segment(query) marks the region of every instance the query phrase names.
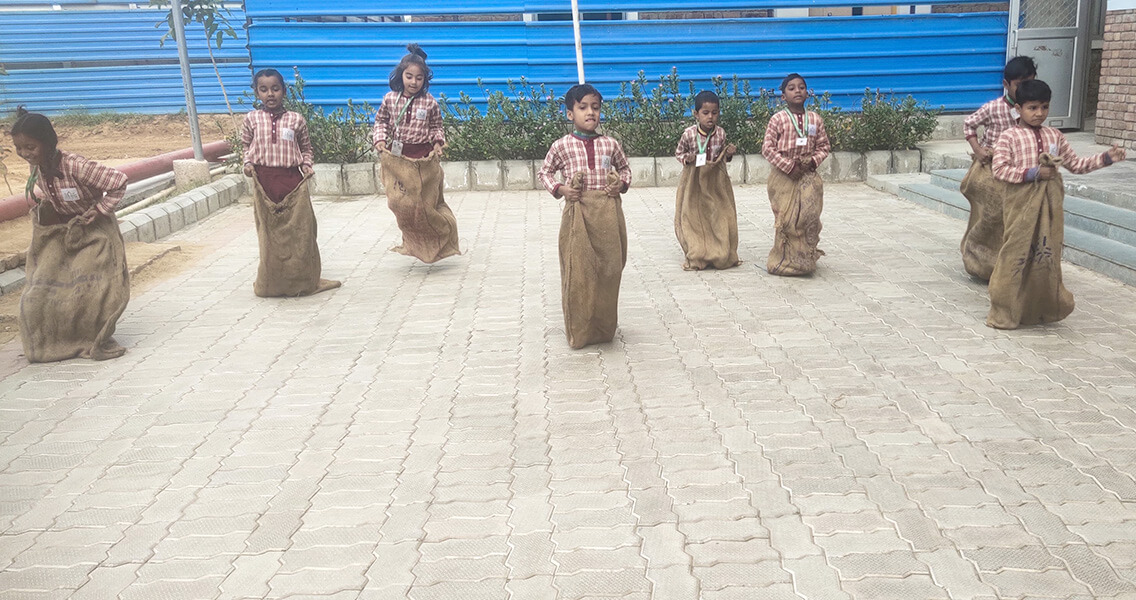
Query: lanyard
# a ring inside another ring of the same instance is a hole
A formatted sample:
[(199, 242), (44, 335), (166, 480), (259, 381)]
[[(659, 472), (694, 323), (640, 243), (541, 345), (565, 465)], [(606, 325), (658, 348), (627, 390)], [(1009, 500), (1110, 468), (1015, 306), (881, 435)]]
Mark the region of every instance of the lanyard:
[(807, 133), (809, 124), (808, 110), (804, 111), (803, 120), (804, 130), (798, 124), (796, 116), (792, 112), (785, 108), (784, 111), (790, 118), (792, 124), (797, 133), (799, 138), (807, 137)]
[(398, 131), (406, 113), (410, 105), (413, 101), (415, 97), (409, 97), (404, 105), (397, 115), (394, 128), (394, 132), (396, 135)]
[(39, 172), (38, 167), (33, 167), (25, 188), (25, 197), (26, 201), (30, 201), (38, 205), (39, 200), (33, 191), (38, 180)]
[(705, 142), (702, 141), (701, 130), (700, 128), (697, 128), (696, 135), (696, 142), (698, 150), (698, 154), (705, 154), (708, 143), (712, 133), (705, 136)]

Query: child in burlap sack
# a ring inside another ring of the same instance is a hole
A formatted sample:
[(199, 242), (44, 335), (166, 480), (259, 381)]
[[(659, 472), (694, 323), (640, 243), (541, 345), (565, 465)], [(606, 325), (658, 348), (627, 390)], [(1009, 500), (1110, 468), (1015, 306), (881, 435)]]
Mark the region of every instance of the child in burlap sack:
[(340, 287), (340, 282), (320, 278), (322, 267), (317, 242), (317, 226), (311, 202), (308, 182), (313, 173), (314, 154), (306, 122), (301, 114), (285, 109), (286, 86), (282, 75), (274, 69), (263, 69), (253, 76), (253, 85), (260, 107), (246, 114), (240, 137), (244, 148), (244, 174), (254, 180), (254, 214), (257, 227), (260, 259), (253, 292), (260, 297), (304, 296)]
[(571, 87), (564, 97), (567, 115), (574, 125), (574, 131), (554, 142), (547, 154), (538, 176), (541, 182), (554, 197), (565, 199), (559, 238), (562, 297), (566, 334), (570, 347), (578, 349), (591, 344), (611, 342), (616, 332), (619, 288), (627, 253), (627, 235), (620, 195), (630, 187), (631, 175), (629, 163), (618, 141), (597, 132), (601, 117), (602, 97), (592, 85), (582, 84)]
[(26, 281), (20, 304), (19, 327), (26, 358), (31, 362), (50, 362), (78, 357), (100, 360), (120, 357), (126, 351), (112, 337), (129, 299), (129, 279), (123, 240), (114, 214), (126, 191), (127, 177), (124, 173), (57, 148), (58, 137), (49, 119), (42, 115), (28, 112), (20, 106), (10, 132), (18, 155), (29, 163), (31, 172), (24, 193), (32, 207), (33, 234), (25, 265)]
[(1115, 146), (1107, 151), (1090, 157), (1078, 158), (1061, 132), (1044, 124), (1048, 117), (1051, 89), (1043, 81), (1033, 80), (1018, 85), (1015, 108), (1022, 114), (1018, 125), (1004, 132), (996, 143), (993, 161), (993, 176), (1004, 184), (1004, 238), (989, 283), (991, 305), (986, 324), (998, 329), (1014, 329), (1020, 326), (1059, 321), (1069, 315), (1075, 306), (1073, 296), (1063, 285), (1061, 269), (1064, 226), (1063, 202), (1064, 192), (1063, 181), (1056, 167), (1061, 166), (1074, 173), (1086, 173), (1125, 159), (1126, 151)]
[(385, 95), (377, 112), (372, 134), (373, 144), (380, 156), (381, 176), (387, 196), (388, 206), (395, 216), (403, 237), (402, 242), (390, 250), (431, 263), (460, 253), (456, 218), (444, 200), (444, 179), (440, 161), (445, 145), (445, 137), (439, 104), (428, 91), (433, 72), (426, 63), (426, 54), (417, 44), (409, 44), (405, 55), (390, 74), (389, 85), (392, 91)]
[(736, 152), (734, 144), (726, 144), (726, 132), (718, 123), (720, 108), (720, 98), (713, 91), (701, 91), (694, 98), (693, 115), (697, 122), (684, 131), (676, 148), (675, 156), (684, 167), (676, 193), (676, 205), (674, 221), (676, 235), (685, 255), (683, 270), (699, 270), (707, 268), (726, 269), (740, 264), (737, 253), (738, 238), (736, 209), (732, 186), (726, 164)]
[[(971, 275), (984, 281), (990, 278), (1003, 239), (1003, 204), (1000, 184), (995, 183), (991, 167), (994, 146), (1001, 134), (1008, 129), (1017, 125), (1020, 114), (1014, 106), (1016, 90), (1021, 83), (1036, 78), (1038, 68), (1031, 57), (1019, 56), (1010, 60), (1004, 68), (1003, 95), (986, 103), (964, 120), (964, 133), (973, 153), (973, 162), (960, 186), (960, 190), (970, 204), (969, 220), (960, 247), (965, 270)], [(980, 141), (977, 134), (978, 127), (984, 128)]]
[(804, 110), (809, 91), (804, 78), (793, 72), (783, 80), (780, 87), (786, 108), (774, 114), (767, 127), (761, 154), (773, 165), (767, 183), (768, 194), (775, 220), (775, 240), (766, 265), (770, 274), (787, 276), (806, 275), (815, 271), (817, 260), (825, 253), (818, 248), (821, 225), (820, 217), (823, 205), (823, 183), (816, 170), (830, 153), (831, 145), (822, 120), (816, 112)]

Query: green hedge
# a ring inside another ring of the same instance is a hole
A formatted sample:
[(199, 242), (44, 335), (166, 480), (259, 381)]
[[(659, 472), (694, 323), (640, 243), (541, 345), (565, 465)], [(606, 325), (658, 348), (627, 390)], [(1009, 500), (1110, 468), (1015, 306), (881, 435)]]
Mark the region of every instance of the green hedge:
[[(508, 82), (507, 90), (490, 91), (478, 83), (485, 100), (485, 110), (480, 109), (464, 91), (457, 99), (439, 96), (448, 143), (447, 158), (453, 160), (543, 159), (551, 143), (571, 130), (561, 102), (563, 92), (522, 79)], [(641, 70), (636, 80), (621, 84), (619, 95), (605, 99), (601, 131), (618, 138), (629, 156), (671, 156), (683, 130), (694, 122), (691, 113), (693, 97), (698, 92), (693, 82), (682, 82), (675, 69), (652, 83)], [(909, 96), (902, 98), (866, 88), (859, 112), (845, 112), (831, 105), (829, 93), (811, 98), (810, 108), (821, 114), (835, 151), (906, 150), (930, 138), (941, 109), (933, 109)], [(370, 133), (375, 111), (368, 103), (357, 104), (349, 100), (347, 106), (328, 113), (307, 103), (303, 95), (304, 81), (297, 70), (295, 84), (289, 86), (289, 108), (301, 113), (308, 122), (317, 162), (346, 163), (374, 160)], [(722, 100), (720, 125), (727, 130), (728, 138), (743, 153), (760, 153), (766, 125), (773, 113), (782, 107), (777, 91), (762, 89), (754, 91), (748, 81), (714, 77), (712, 86)]]

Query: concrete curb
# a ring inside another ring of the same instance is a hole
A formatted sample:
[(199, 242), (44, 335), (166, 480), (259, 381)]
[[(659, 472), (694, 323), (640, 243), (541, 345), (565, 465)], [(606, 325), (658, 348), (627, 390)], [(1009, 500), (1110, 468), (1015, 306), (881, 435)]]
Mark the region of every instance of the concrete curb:
[[(442, 163), (446, 191), (543, 190), (536, 177), (541, 161), (527, 160), (447, 161)], [(874, 151), (865, 153), (833, 152), (820, 168), (821, 175), (827, 183), (862, 182), (870, 175), (919, 172), (922, 162), (920, 150)], [(378, 164), (370, 163), (343, 164), (315, 164), (312, 194), (316, 196), (351, 196), (383, 194)], [(676, 187), (683, 167), (672, 157), (630, 157), (634, 187)], [(732, 181), (736, 184), (764, 184), (772, 166), (759, 154), (739, 155), (727, 165)]]
[[(119, 226), (125, 242), (155, 242), (235, 202), (246, 191), (244, 176), (231, 174), (211, 183), (170, 198), (162, 202), (130, 214), (120, 219)], [(26, 275), (22, 267), (0, 273), (0, 295), (18, 291), (25, 283)]]

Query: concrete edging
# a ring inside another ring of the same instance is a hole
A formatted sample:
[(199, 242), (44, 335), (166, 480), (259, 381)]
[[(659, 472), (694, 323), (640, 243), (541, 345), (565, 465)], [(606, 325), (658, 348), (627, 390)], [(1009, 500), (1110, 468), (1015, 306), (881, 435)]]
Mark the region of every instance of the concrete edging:
[[(447, 161), (442, 163), (446, 191), (543, 190), (536, 176), (541, 161), (527, 160), (494, 160), (490, 161)], [(922, 151), (916, 150), (872, 151), (864, 153), (835, 152), (821, 165), (820, 174), (827, 183), (862, 182), (873, 175), (919, 172), (922, 165)], [(314, 166), (315, 176), (312, 181), (312, 194), (318, 196), (351, 196), (384, 194), (378, 163), (359, 163), (342, 165), (323, 163)], [(633, 174), (633, 185), (637, 187), (676, 187), (683, 168), (674, 157), (630, 157), (629, 161)], [(759, 154), (738, 155), (727, 165), (734, 185), (765, 183), (771, 168), (770, 164)]]
[[(242, 175), (227, 175), (218, 180), (170, 198), (163, 202), (129, 214), (119, 220), (119, 228), (125, 242), (155, 242), (235, 202), (245, 191), (246, 185)], [(13, 293), (22, 288), (26, 280), (26, 273), (21, 267), (0, 273), (0, 295)]]

